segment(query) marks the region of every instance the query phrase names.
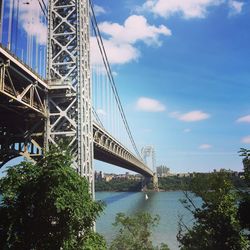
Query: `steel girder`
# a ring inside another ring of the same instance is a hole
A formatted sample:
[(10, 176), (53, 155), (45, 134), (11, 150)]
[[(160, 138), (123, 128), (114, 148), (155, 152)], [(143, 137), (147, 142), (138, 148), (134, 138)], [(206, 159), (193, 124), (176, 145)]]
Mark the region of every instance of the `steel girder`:
[(90, 191), (94, 192), (93, 165), (93, 147), (92, 124), (92, 113), (90, 71), (90, 57), (89, 52), (90, 48), (89, 37), (89, 5), (88, 0), (49, 0), (48, 9), (48, 42), (47, 65), (47, 77), (50, 90), (48, 96), (48, 106), (49, 116), (46, 128), (46, 140), (47, 146), (51, 143), (57, 145), (66, 138), (73, 151), (75, 160), (74, 165), (81, 176), (85, 176), (88, 180), (90, 184)]
[(47, 85), (35, 74), (10, 53), (9, 51), (1, 47), (0, 48), (0, 167), (10, 160), (21, 155), (31, 159), (41, 156), (44, 142), (44, 123), (46, 115), (45, 98), (47, 94)]

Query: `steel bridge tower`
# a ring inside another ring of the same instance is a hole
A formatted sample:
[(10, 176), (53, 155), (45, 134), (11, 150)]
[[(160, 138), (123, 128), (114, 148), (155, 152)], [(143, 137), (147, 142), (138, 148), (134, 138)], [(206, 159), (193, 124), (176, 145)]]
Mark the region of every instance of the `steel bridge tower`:
[(90, 190), (94, 196), (93, 165), (93, 136), (91, 92), (90, 58), (89, 0), (49, 0), (48, 5), (48, 36), (47, 59), (47, 77), (50, 88), (47, 101), (48, 109), (48, 117), (46, 127), (46, 134), (45, 143), (47, 148), (49, 144), (57, 145), (62, 141), (66, 141), (71, 148), (74, 156), (74, 166), (80, 175), (86, 177), (90, 184)]
[[(155, 151), (153, 146), (144, 146), (141, 151), (143, 160), (146, 165), (150, 167), (153, 171), (154, 172), (153, 181), (154, 190), (158, 191), (158, 179), (155, 167)], [(146, 181), (147, 183), (147, 180)]]

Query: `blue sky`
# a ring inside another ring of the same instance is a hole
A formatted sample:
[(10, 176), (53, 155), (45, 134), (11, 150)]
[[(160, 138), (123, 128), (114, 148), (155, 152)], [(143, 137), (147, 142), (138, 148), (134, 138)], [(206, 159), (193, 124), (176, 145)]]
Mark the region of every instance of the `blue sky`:
[[(116, 73), (115, 79), (133, 135), (139, 148), (148, 145), (154, 145), (156, 152), (156, 159), (157, 165), (163, 164), (169, 167), (172, 172), (188, 172), (199, 171), (204, 172), (222, 168), (240, 171), (242, 167), (241, 160), (237, 152), (242, 147), (249, 148), (250, 140), (250, 106), (249, 101), (250, 93), (249, 89), (250, 83), (250, 1), (190, 0), (181, 0), (167, 1), (163, 0), (143, 1), (128, 1), (94, 0), (97, 17), (112, 67)], [(105, 168), (107, 172), (111, 169), (115, 172), (116, 168)], [(122, 52), (116, 54), (118, 46)], [(98, 165), (97, 169), (103, 169)]]
[[(137, 145), (139, 149), (146, 145), (154, 146), (156, 153), (156, 165), (167, 165), (172, 172), (205, 172), (223, 168), (239, 171), (242, 170), (241, 160), (237, 152), (241, 147), (250, 148), (250, 106), (249, 102), (250, 92), (250, 1), (218, 0), (125, 0), (118, 1), (105, 0), (93, 0), (96, 16), (106, 49), (126, 116)], [(45, 45), (47, 32), (39, 14), (40, 8), (36, 0), (31, 0), (29, 5), (21, 4), (18, 27), (22, 27), (18, 38), (14, 36), (13, 39), (17, 40), (24, 36), (35, 37), (41, 47)], [(95, 161), (96, 169), (108, 172), (124, 173), (126, 170)], [(91, 50), (92, 62), (99, 62), (95, 50)]]

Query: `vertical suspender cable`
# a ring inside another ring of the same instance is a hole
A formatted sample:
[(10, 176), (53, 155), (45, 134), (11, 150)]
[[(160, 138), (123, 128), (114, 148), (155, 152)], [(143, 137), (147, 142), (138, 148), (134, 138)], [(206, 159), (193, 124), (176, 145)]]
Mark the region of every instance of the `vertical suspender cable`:
[(32, 69), (33, 61), (33, 43), (34, 37), (32, 34), (31, 36), (30, 51), (30, 66)]
[[(109, 97), (109, 106), (110, 118), (112, 115), (112, 92), (110, 84), (109, 87), (109, 94), (110, 92)], [(109, 119), (110, 121), (109, 125), (110, 123), (110, 132), (112, 129), (112, 123), (111, 119)]]
[(106, 75), (104, 71), (102, 69), (103, 83), (103, 106), (104, 104), (103, 108), (104, 114), (104, 118), (103, 116), (105, 126), (106, 128)]
[(39, 73), (42, 77), (42, 51), (40, 46), (39, 53)]
[(27, 53), (26, 51), (27, 55), (27, 64), (30, 65), (30, 36), (32, 35), (27, 34)]
[[(96, 93), (97, 88), (97, 84), (96, 69), (97, 65), (95, 63), (92, 68), (93, 74), (93, 78), (94, 78), (92, 82), (94, 90), (93, 88), (93, 90), (92, 95), (93, 93), (95, 100), (94, 105), (95, 111), (97, 108), (97, 91)], [(91, 28), (91, 32), (93, 33), (93, 31)], [(93, 36), (93, 34), (90, 35)]]
[(99, 92), (98, 97), (99, 101), (98, 102), (98, 109), (100, 110), (102, 105), (101, 94), (101, 86), (100, 81), (101, 83), (100, 78), (100, 66), (98, 66), (97, 71), (98, 85)]
[(8, 31), (8, 36), (7, 47), (10, 51), (11, 47), (11, 37), (12, 29), (11, 31), (12, 27), (12, 17), (13, 11), (12, 13), (13, 5), (13, 1), (15, 0), (11, 0), (10, 2), (9, 9), (9, 16)]
[(0, 42), (3, 43), (3, 29), (4, 15), (4, 8), (5, 8), (4, 4), (5, 0), (2, 0), (1, 3), (1, 7), (0, 5), (1, 11), (0, 13), (1, 15), (0, 23), (1, 21), (0, 26)]
[(18, 0), (17, 5), (16, 21), (16, 25), (15, 36), (15, 54), (17, 54), (18, 42), (18, 35), (19, 21), (19, 10), (20, 0)]
[(33, 59), (33, 35), (31, 35), (30, 38), (30, 45), (29, 50), (30, 62), (30, 66), (32, 69)]
[(94, 86), (95, 80), (94, 70), (94, 66), (93, 64), (91, 70), (91, 74), (92, 80), (91, 78), (92, 82), (92, 91), (93, 89), (92, 94), (92, 102), (93, 110), (96, 105), (95, 104), (96, 101), (94, 93), (95, 93), (95, 84)]
[[(99, 111), (101, 110), (102, 106), (102, 91), (101, 78), (100, 69), (100, 65), (98, 65), (97, 78), (98, 76), (98, 85), (99, 93), (98, 95), (99, 103), (98, 107)], [(100, 116), (101, 118), (100, 118), (103, 123), (102, 117)]]
[(35, 46), (36, 52), (36, 59), (35, 57), (36, 60), (35, 65), (36, 63), (35, 67), (37, 74), (39, 71), (38, 57), (39, 45), (38, 38), (36, 35), (35, 44), (36, 48)]
[(112, 134), (115, 134), (115, 105), (114, 96), (112, 93), (112, 117), (111, 115), (112, 123)]
[(29, 39), (30, 41), (29, 36), (31, 35), (27, 34), (27, 38), (26, 43), (27, 41), (26, 46), (27, 44), (26, 53), (26, 64), (29, 65)]
[(110, 117), (109, 108), (109, 100), (108, 102), (109, 94), (109, 86), (106, 74), (105, 76), (106, 88), (106, 100), (107, 104), (106, 111), (106, 125), (108, 130), (109, 126), (109, 115)]
[(109, 86), (108, 82), (107, 75), (105, 75), (106, 88), (107, 90), (106, 89), (106, 94), (107, 108), (106, 106), (107, 112), (106, 110), (107, 114), (106, 117), (107, 115), (106, 123), (107, 129), (109, 132), (109, 120), (110, 116), (109, 105), (109, 93), (110, 95), (109, 90)]
[(13, 52), (15, 50), (13, 49), (17, 46), (16, 45), (13, 40), (14, 39), (15, 29), (15, 21), (16, 23), (15, 16), (15, 7), (16, 1), (13, 1), (12, 9), (11, 22), (11, 27), (10, 42), (10, 47)]
[(43, 55), (44, 59), (43, 57), (43, 75), (45, 78), (47, 73), (46, 70), (47, 70), (46, 66), (47, 54), (47, 49), (49, 49), (44, 46), (43, 51), (44, 49)]
[(106, 74), (104, 74), (105, 89), (105, 111), (106, 115), (105, 113), (106, 126), (108, 126), (108, 98), (107, 100), (108, 94), (108, 83)]

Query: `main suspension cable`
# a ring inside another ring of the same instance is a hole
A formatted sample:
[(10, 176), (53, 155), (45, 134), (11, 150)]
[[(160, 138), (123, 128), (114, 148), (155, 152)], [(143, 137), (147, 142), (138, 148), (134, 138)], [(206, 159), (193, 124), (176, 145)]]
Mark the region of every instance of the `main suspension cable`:
[(93, 18), (91, 18), (91, 22), (94, 29), (94, 31), (97, 41), (101, 54), (103, 62), (109, 78), (114, 95), (115, 93), (115, 97), (121, 116), (128, 134), (133, 147), (138, 156), (141, 158), (141, 156), (138, 150), (134, 140), (130, 129), (126, 118), (124, 112), (119, 96), (116, 86), (111, 69), (107, 56), (104, 46), (103, 42), (94, 12), (93, 6), (91, 0), (89, 0), (91, 12)]
[(47, 15), (47, 8), (43, 0), (42, 0), (42, 4), (40, 0), (38, 0), (39, 5), (43, 13), (45, 18), (47, 19), (45, 20), (48, 20)]

